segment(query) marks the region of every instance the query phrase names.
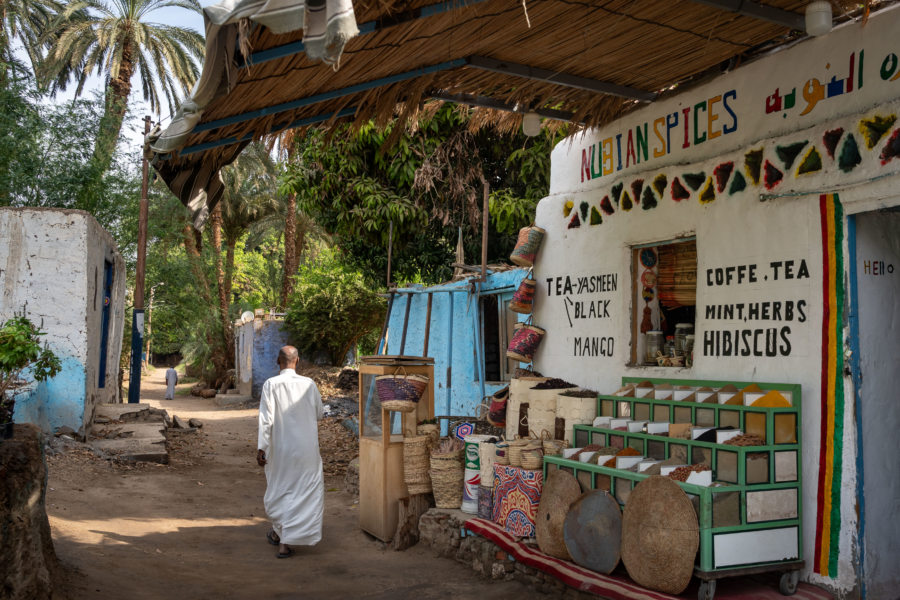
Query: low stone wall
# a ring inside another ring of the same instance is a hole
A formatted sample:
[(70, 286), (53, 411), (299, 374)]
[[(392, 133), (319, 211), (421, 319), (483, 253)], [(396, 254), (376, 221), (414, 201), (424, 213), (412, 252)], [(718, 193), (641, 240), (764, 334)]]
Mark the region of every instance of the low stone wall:
[(473, 535), (464, 535), (464, 522), (473, 516), (457, 510), (431, 509), (422, 516), (419, 523), (420, 543), (428, 544), (437, 556), (454, 559), (461, 563), (468, 565), (477, 573), (484, 577), (499, 580), (517, 580), (541, 592), (563, 598), (574, 600), (595, 600), (598, 596), (576, 590), (549, 575), (516, 561), (497, 545), (485, 538)]
[(49, 523), (45, 509), (45, 500), (47, 472), (43, 454), (41, 432), (35, 425), (16, 425), (12, 439), (0, 441), (0, 598), (14, 600), (23, 599), (47, 599), (51, 597), (53, 572), (56, 566), (56, 556), (53, 548)]

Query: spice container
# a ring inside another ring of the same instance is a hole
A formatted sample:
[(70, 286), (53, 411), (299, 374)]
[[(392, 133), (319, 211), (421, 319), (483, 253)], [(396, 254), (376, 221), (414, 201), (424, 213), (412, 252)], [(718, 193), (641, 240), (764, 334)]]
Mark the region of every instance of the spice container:
[(693, 363), (694, 355), (693, 350), (695, 341), (695, 337), (692, 333), (685, 336), (684, 348), (685, 362), (686, 367), (691, 367)]
[(674, 340), (675, 344), (675, 351), (677, 356), (685, 356), (685, 344), (687, 335), (693, 335), (694, 327), (692, 323), (681, 323), (677, 324), (676, 323)]
[(654, 330), (646, 332), (646, 346), (645, 363), (656, 365), (658, 353), (662, 353), (664, 349), (664, 343), (663, 332), (658, 330)]

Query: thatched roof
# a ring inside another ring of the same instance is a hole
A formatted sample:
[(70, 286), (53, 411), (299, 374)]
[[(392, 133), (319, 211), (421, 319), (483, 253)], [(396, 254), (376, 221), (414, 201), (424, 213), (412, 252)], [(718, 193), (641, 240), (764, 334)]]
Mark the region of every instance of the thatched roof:
[[(193, 196), (197, 224), (206, 217), (201, 205), (216, 198), (198, 197), (197, 171), (202, 168), (198, 181), (232, 160), (246, 142), (291, 126), (369, 119), (385, 124), (394, 118), (414, 118), (425, 100), (436, 98), (465, 100), (473, 104), (507, 109), (486, 111), (477, 121), (509, 129), (520, 126), (522, 112), (530, 110), (589, 126), (602, 125), (679, 84), (726, 69), (762, 50), (802, 37), (802, 14), (807, 0), (766, 0), (761, 19), (709, 5), (709, 1), (667, 0), (522, 0), (415, 1), (355, 0), (354, 9), (361, 33), (347, 42), (337, 68), (310, 59), (298, 46), (303, 31), (278, 34), (257, 23), (244, 40), (252, 50), (248, 66), (240, 51), (240, 21), (217, 32), (227, 39), (223, 76), (194, 127), (156, 157), (156, 168), (186, 202)], [(712, 4), (760, 8), (758, 2), (725, 1)]]

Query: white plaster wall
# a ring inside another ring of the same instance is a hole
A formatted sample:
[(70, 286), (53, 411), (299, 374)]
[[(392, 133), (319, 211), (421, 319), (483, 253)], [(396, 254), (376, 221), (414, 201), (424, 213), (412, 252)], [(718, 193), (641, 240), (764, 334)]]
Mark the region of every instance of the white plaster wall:
[[(117, 391), (117, 374), (124, 314), (125, 267), (112, 239), (89, 214), (82, 211), (34, 208), (1, 208), (0, 216), (0, 320), (5, 320), (25, 308), (26, 315), (47, 332), (43, 339), (60, 359), (63, 369), (57, 376), (18, 396), (15, 417), (17, 422), (33, 422), (49, 432), (64, 425), (83, 433), (87, 431), (95, 402), (115, 400)], [(108, 256), (113, 259), (117, 273), (114, 283), (109, 340), (107, 387), (102, 393), (97, 390), (97, 366), (99, 359), (101, 289), (94, 298), (94, 270), (98, 267), (97, 284), (102, 285), (103, 258)]]
[[(90, 405), (85, 412), (86, 425), (91, 421), (96, 404), (117, 402), (121, 400), (118, 395), (118, 374), (122, 343), (122, 333), (124, 322), (126, 275), (124, 262), (111, 235), (92, 218), (87, 218), (85, 223), (88, 230), (87, 261), (86, 273), (87, 279), (87, 288), (85, 320), (88, 333), (87, 338), (88, 347), (86, 367), (86, 395)], [(107, 346), (106, 381), (104, 388), (99, 388), (99, 366), (101, 350), (104, 272), (106, 260), (113, 264), (113, 277)]]

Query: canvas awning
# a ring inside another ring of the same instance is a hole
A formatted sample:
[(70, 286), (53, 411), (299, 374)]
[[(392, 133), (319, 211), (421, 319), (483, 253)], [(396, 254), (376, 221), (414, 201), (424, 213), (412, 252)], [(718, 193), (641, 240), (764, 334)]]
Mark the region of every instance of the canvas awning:
[(803, 0), (771, 0), (763, 4), (725, 0), (604, 0), (522, 0), (371, 0), (350, 5), (350, 0), (229, 0), (206, 9), (207, 56), (200, 81), (169, 127), (151, 142), (152, 161), (159, 174), (194, 215), (195, 226), (201, 226), (222, 192), (218, 170), (233, 161), (249, 141), (289, 128), (373, 118), (382, 125), (394, 118), (414, 119), (424, 101), (432, 98), (481, 106), (473, 121), (507, 130), (520, 126), (523, 112), (534, 111), (546, 118), (572, 121), (587, 126), (602, 125), (680, 85), (707, 74), (729, 69), (742, 60), (801, 36)]

